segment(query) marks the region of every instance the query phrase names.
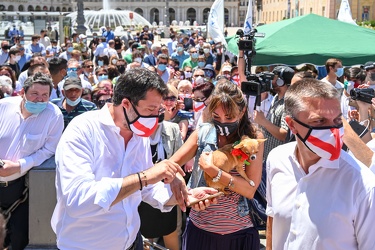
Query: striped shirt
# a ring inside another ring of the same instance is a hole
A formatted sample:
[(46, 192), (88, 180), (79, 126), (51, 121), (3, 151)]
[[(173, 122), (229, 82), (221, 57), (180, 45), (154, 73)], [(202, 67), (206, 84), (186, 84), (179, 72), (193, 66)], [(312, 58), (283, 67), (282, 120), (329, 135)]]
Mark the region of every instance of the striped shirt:
[[(231, 193), (228, 195), (220, 197), (217, 204), (213, 204), (209, 206), (206, 210), (200, 211), (191, 210), (189, 216), (194, 225), (202, 229), (213, 233), (222, 234), (228, 234), (251, 227), (252, 223), (249, 214), (243, 217), (239, 216), (238, 211), (238, 203), (241, 196), (240, 194), (227, 190)], [(237, 171), (231, 171), (230, 173), (234, 176), (240, 176)]]
[(96, 110), (97, 108), (95, 104), (91, 102), (84, 99), (81, 99), (81, 101), (75, 107), (71, 112), (67, 112), (62, 105), (65, 98), (59, 98), (51, 100), (51, 102), (59, 107), (63, 115), (64, 121), (64, 129), (65, 129), (73, 118), (85, 112), (92, 110)]

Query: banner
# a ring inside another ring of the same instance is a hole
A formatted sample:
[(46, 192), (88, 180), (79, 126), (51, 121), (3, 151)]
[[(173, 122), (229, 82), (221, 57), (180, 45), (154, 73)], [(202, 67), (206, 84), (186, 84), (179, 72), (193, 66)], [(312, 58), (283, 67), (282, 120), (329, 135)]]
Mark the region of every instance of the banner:
[(253, 5), (253, 1), (251, 0), (249, 0), (248, 5), (248, 10), (247, 12), (245, 21), (244, 26), (244, 33), (245, 35), (249, 34), (252, 28), (253, 20), (253, 11), (252, 9)]
[(340, 8), (337, 19), (340, 21), (345, 22), (352, 24), (357, 25), (355, 21), (353, 20), (350, 7), (348, 0), (342, 0), (340, 7)]
[(215, 43), (221, 42), (223, 46), (227, 47), (227, 44), (223, 33), (224, 27), (224, 0), (216, 0), (213, 4), (210, 10), (210, 13), (208, 19), (208, 33), (212, 39)]

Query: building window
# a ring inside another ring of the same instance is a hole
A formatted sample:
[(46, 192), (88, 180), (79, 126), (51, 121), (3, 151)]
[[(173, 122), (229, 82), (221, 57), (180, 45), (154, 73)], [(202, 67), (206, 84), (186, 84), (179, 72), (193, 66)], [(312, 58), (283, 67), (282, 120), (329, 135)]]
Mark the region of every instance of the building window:
[(369, 19), (369, 12), (370, 6), (363, 6), (362, 21), (368, 21)]
[(325, 6), (323, 6), (322, 9), (322, 16), (325, 17)]

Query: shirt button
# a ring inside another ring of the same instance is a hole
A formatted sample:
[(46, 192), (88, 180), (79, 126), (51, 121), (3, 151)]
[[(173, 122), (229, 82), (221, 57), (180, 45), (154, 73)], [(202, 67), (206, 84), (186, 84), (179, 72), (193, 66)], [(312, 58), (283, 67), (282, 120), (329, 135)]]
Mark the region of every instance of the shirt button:
[(298, 234), (296, 230), (291, 230), (291, 233), (296, 236), (298, 235), (296, 234)]
[(296, 208), (300, 208), (302, 204), (300, 202), (296, 202), (295, 204)]

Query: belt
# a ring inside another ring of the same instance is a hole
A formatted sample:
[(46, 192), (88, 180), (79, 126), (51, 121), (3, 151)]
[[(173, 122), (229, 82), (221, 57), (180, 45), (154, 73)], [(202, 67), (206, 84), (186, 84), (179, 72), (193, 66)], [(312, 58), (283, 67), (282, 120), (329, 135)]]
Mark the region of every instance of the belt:
[(4, 188), (9, 186), (13, 184), (22, 180), (23, 179), (22, 177), (11, 181), (0, 181), (0, 188)]

